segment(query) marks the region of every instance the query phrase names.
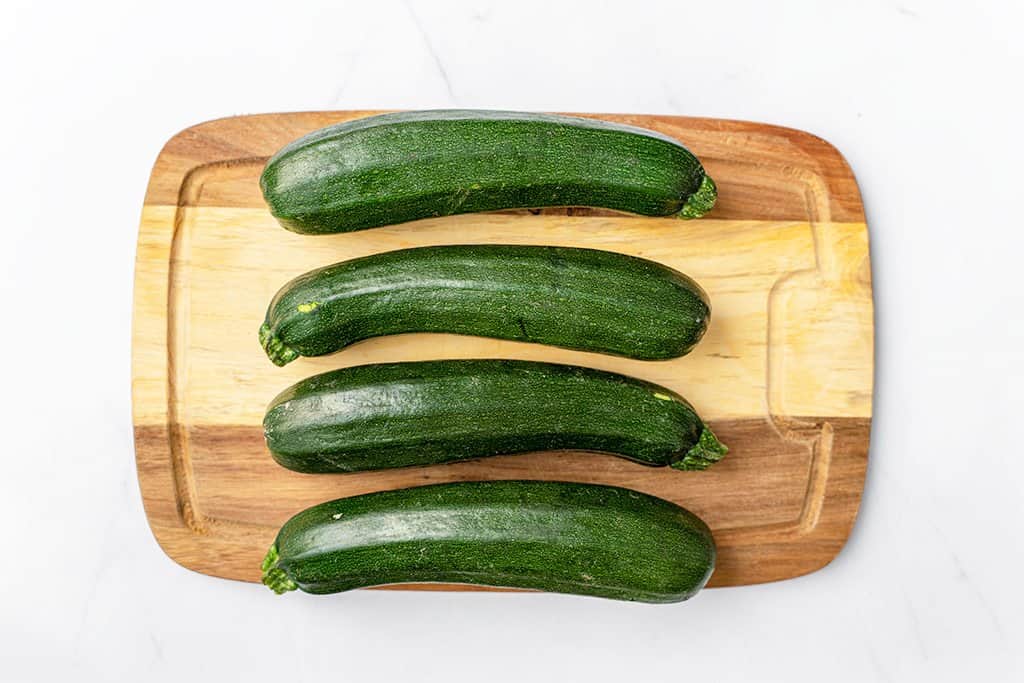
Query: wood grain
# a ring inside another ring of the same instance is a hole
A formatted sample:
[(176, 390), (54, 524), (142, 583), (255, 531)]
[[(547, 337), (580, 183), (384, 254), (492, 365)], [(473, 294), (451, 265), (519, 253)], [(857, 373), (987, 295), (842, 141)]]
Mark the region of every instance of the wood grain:
[[(720, 188), (720, 202), (709, 217), (693, 223), (582, 209), (504, 212), (443, 218), (342, 235), (306, 238), (282, 230), (265, 209), (256, 181), (267, 156), (292, 139), (321, 126), (373, 112), (325, 112), (234, 117), (197, 125), (170, 139), (155, 164), (143, 210), (137, 255), (133, 341), (133, 394), (137, 465), (146, 512), (157, 540), (171, 558), (196, 571), (234, 579), (258, 580), (260, 560), (282, 521), (302, 508), (334, 497), (458, 479), (530, 478), (599, 482), (636, 488), (682, 504), (709, 521), (721, 552), (712, 585), (741, 585), (798, 576), (826, 565), (842, 547), (856, 517), (866, 468), (872, 397), (873, 333), (869, 248), (861, 203), (853, 175), (836, 149), (807, 133), (758, 124), (689, 118), (600, 115), (604, 118), (653, 128), (679, 139), (701, 156)], [(539, 453), (424, 468), (325, 476), (298, 475), (274, 465), (263, 444), (260, 422), (268, 400), (297, 379), (331, 368), (377, 361), (460, 357), (528, 358), (589, 365), (654, 380), (687, 395), (732, 450), (724, 461), (704, 474), (649, 468), (609, 456), (577, 453)], [(363, 342), (333, 356), (299, 360), (282, 369), (270, 365), (256, 341), (256, 332), (271, 295), (287, 280), (311, 268), (344, 259), (403, 247), (467, 242), (568, 245), (610, 249), (660, 261), (694, 276), (712, 296), (713, 320), (705, 339), (689, 357), (663, 362), (643, 362), (519, 343), (446, 335), (402, 335)]]

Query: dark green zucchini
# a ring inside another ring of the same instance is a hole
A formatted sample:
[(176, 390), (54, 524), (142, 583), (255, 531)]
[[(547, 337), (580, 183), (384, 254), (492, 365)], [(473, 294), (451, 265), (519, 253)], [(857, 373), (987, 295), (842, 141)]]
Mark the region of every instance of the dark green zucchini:
[(437, 216), (504, 209), (561, 206), (599, 207), (652, 216), (699, 217), (711, 209), (716, 199), (716, 187), (695, 156), (675, 140), (653, 131), (591, 119), (541, 114), (493, 111), (444, 110), (385, 114), (342, 123), (312, 133), (289, 144), (268, 161), (259, 183), (272, 213), (284, 227), (297, 233), (316, 234), (346, 232)]
[(559, 247), (502, 245), (432, 246), (388, 252), (343, 262), (304, 274), (284, 286), (272, 300), (259, 334), (261, 344), (274, 364), (283, 365), (297, 357), (328, 354), (355, 342), (372, 337), (409, 332), (445, 332), (533, 342), (649, 360), (683, 356), (702, 338), (710, 319), (710, 305), (704, 291), (688, 276), (651, 261), (607, 251)]
[(715, 545), (708, 527), (696, 516), (673, 503), (635, 491), (608, 486), (540, 481), (492, 481), (448, 483), (361, 495), (320, 504), (295, 515), (283, 526), (263, 563), (263, 583), (279, 594), (297, 588), (309, 593), (323, 594), (385, 584), (439, 582), (531, 589), (655, 603), (676, 602), (690, 598), (706, 584), (715, 566)]
[(670, 466), (683, 470), (704, 469), (723, 457), (726, 451), (684, 398), (664, 387), (638, 379), (589, 368), (519, 360), (442, 360), (354, 366), (304, 379), (283, 392), (271, 402), (263, 422), (267, 446), (278, 464), (299, 472), (349, 472), (441, 463), (497, 455), (557, 449), (609, 452), (652, 466)]

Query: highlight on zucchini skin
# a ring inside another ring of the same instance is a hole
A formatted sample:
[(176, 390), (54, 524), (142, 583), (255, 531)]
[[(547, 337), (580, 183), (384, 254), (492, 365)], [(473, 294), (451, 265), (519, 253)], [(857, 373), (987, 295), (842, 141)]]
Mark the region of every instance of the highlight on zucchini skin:
[(700, 217), (712, 209), (718, 192), (696, 156), (674, 139), (651, 130), (588, 118), (506, 111), (436, 110), (384, 114), (348, 121), (310, 133), (283, 148), (268, 161), (259, 184), (272, 213), (284, 228), (306, 235), (354, 231), (439, 216), (517, 208), (566, 207), (597, 207), (650, 216)]
[(270, 404), (263, 421), (266, 444), (277, 463), (294, 471), (309, 473), (339, 473), (439, 464), (499, 455), (552, 450), (570, 450), (612, 454), (649, 466), (668, 466), (681, 470), (703, 470), (722, 459), (727, 451), (685, 398), (665, 387), (628, 376), (584, 367), (524, 360), (474, 359), (369, 364), (339, 369), (302, 380), (278, 395)]
[(468, 244), (423, 247), (380, 253), (327, 266), (299, 276), (282, 287), (270, 303), (258, 338), (269, 359), (280, 367), (301, 356), (324, 356), (371, 337), (416, 332), (453, 333), (543, 344), (645, 360), (663, 360), (685, 355), (701, 340), (711, 320), (711, 305), (705, 292), (692, 278), (659, 263), (615, 252), (581, 248), (546, 246)]
[(456, 583), (546, 591), (651, 603), (671, 603), (688, 599), (704, 587), (714, 570), (716, 551), (711, 531), (696, 515), (671, 502), (631, 490), (609, 486), (561, 482), (525, 481), (488, 481), (447, 483), (368, 494), (323, 503), (296, 514), (282, 527), (262, 564), (264, 584), (279, 594), (297, 589), (314, 594), (335, 593), (365, 587), (406, 583)]

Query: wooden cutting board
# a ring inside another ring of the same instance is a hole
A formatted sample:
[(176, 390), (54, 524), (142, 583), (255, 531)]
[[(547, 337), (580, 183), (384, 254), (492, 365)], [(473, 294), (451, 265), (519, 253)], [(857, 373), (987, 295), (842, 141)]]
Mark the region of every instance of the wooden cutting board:
[[(805, 132), (754, 123), (664, 116), (595, 115), (660, 131), (683, 142), (700, 157), (719, 187), (720, 202), (707, 218), (689, 222), (580, 209), (506, 212), (441, 218), (334, 236), (304, 237), (280, 229), (262, 201), (257, 181), (267, 157), (289, 141), (323, 126), (376, 113), (363, 111), (258, 115), (220, 119), (188, 128), (168, 141), (155, 163), (143, 208), (136, 263), (133, 341), (133, 401), (137, 467), (146, 513), (157, 541), (171, 558), (190, 569), (220, 577), (258, 581), (262, 557), (283, 521), (305, 507), (337, 497), (452, 480), (541, 479), (605, 483), (637, 489), (682, 504), (710, 523), (720, 551), (711, 586), (749, 584), (795, 577), (823, 567), (840, 551), (854, 523), (865, 479), (872, 403), (873, 316), (868, 237), (860, 196), (851, 170), (836, 148)], [(341, 475), (302, 475), (277, 467), (263, 444), (261, 422), (265, 406), (279, 391), (305, 376), (343, 366), (385, 361), (467, 357), (539, 359), (597, 367), (656, 381), (687, 396), (731, 450), (726, 459), (706, 472), (687, 473), (636, 464), (611, 456), (565, 452), (507, 456), (449, 465)], [(392, 249), (450, 243), (552, 244), (614, 250), (659, 261), (695, 277), (710, 294), (714, 319), (702, 343), (689, 356), (665, 362), (645, 362), (529, 344), (449, 335), (404, 335), (370, 340), (328, 357), (301, 359), (281, 369), (267, 361), (256, 338), (271, 295), (290, 278), (325, 264)]]

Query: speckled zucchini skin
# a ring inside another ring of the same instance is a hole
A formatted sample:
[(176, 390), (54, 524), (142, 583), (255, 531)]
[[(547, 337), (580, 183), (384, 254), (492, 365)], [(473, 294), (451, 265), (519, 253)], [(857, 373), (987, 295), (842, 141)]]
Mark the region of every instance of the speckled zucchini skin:
[(573, 483), (530, 481), (490, 481), (449, 483), (369, 494), (327, 502), (296, 514), (282, 527), (263, 564), (263, 582), (278, 593), (298, 588), (308, 593), (325, 594), (378, 585), (417, 582), (460, 583), (519, 588), (657, 603), (677, 602), (691, 597), (707, 583), (715, 565), (715, 545), (708, 527), (693, 514), (674, 504), (643, 493), (615, 487)]
[(267, 446), (278, 463), (287, 468), (308, 473), (360, 471), (449, 462), (495, 455), (557, 449), (608, 452), (651, 466), (671, 466), (681, 470), (704, 469), (723, 457), (726, 451), (686, 400), (662, 386), (626, 376), (589, 368), (529, 361), (489, 360), (443, 360), (354, 366), (310, 377), (283, 391), (269, 406), (263, 422)]
[(717, 191), (697, 158), (677, 141), (649, 130), (590, 119), (543, 114), (493, 111), (441, 110), (385, 114), (342, 123), (312, 133), (289, 144), (269, 160), (259, 182), (273, 215), (290, 231), (309, 234), (346, 232), (432, 217), (500, 209), (563, 206), (599, 207), (652, 216), (698, 217), (713, 208)]
[(322, 356), (369, 337), (412, 332), (444, 332), (532, 342), (648, 360), (666, 359), (684, 355), (701, 339), (709, 323), (711, 311), (708, 298), (699, 285), (686, 275), (654, 262), (613, 252), (577, 248), (505, 245), (454, 245), (398, 250), (350, 260), (307, 273), (286, 284), (273, 298), (260, 331), (260, 342), (271, 360), (281, 366), (300, 356)]

